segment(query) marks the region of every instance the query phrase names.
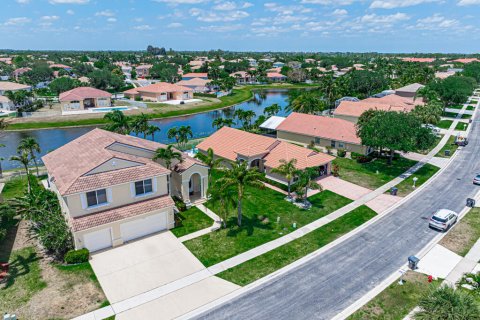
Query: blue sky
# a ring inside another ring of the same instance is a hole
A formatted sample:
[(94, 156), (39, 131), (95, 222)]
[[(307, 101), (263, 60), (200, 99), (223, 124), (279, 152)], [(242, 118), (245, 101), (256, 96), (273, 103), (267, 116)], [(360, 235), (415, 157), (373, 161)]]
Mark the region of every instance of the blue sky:
[(446, 52), (471, 53), (480, 52), (480, 0), (310, 0), (272, 1), (188, 0), (0, 0), (0, 47), (13, 49), (126, 50), (145, 49), (148, 44), (181, 50), (197, 50), (218, 49), (244, 51), (339, 51), (362, 52), (370, 51), (387, 52)]

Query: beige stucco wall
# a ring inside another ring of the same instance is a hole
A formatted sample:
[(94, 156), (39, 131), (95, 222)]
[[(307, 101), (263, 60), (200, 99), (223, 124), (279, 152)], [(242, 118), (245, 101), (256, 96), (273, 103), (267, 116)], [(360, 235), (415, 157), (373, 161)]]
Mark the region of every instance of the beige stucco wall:
[[(157, 197), (168, 193), (167, 180), (167, 175), (152, 177), (156, 182), (156, 191), (144, 196), (137, 196), (132, 195), (131, 186), (134, 182), (111, 186), (107, 188), (107, 199), (111, 194), (111, 198), (108, 204), (90, 208), (83, 208), (81, 198), (86, 196), (86, 192), (65, 196), (66, 203), (72, 217), (76, 217), (101, 211), (132, 203), (154, 197)], [(85, 199), (85, 205), (86, 203), (86, 197)]]
[(130, 161), (122, 159), (117, 158), (113, 158), (113, 159), (106, 162), (100, 165), (96, 168), (87, 173), (86, 175), (89, 175), (94, 174), (116, 170), (142, 165), (144, 164), (137, 163)]
[(334, 114), (334, 117), (337, 118), (345, 120), (350, 122), (357, 123), (358, 121), (358, 117), (345, 115), (339, 114)]
[(126, 219), (121, 220), (99, 226), (85, 230), (74, 232), (74, 240), (76, 249), (80, 249), (84, 247), (84, 241), (83, 236), (88, 233), (109, 228), (111, 229), (111, 233), (113, 241), (113, 246), (117, 246), (124, 243), (121, 236), (120, 225), (127, 222), (157, 214), (164, 212), (167, 214), (167, 229), (171, 229), (175, 226), (174, 212), (173, 207), (152, 211), (147, 213)]
[(203, 166), (199, 165), (193, 165), (193, 166), (184, 171), (180, 174), (172, 174), (172, 191), (175, 192), (175, 195), (180, 196), (186, 203), (190, 203), (189, 186), (189, 182), (193, 175), (198, 174), (199, 179), (195, 181), (194, 186), (194, 192), (201, 192), (201, 197), (206, 199), (208, 192), (208, 187), (209, 183), (208, 176), (208, 167)]

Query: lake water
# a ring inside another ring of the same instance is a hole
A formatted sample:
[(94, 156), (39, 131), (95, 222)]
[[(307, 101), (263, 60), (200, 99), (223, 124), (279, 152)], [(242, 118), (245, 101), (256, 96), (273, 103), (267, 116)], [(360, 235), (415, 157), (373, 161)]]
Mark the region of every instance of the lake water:
[[(276, 103), (282, 107), (282, 111), (278, 115), (283, 116), (287, 114), (283, 109), (288, 103), (288, 90), (265, 90), (256, 92), (254, 98), (249, 101), (245, 102), (233, 107), (193, 115), (150, 121), (150, 123), (156, 125), (162, 129), (155, 134), (155, 141), (166, 143), (170, 143), (175, 141), (167, 139), (167, 132), (170, 128), (185, 125), (191, 126), (195, 138), (205, 137), (211, 135), (215, 130), (212, 126), (212, 121), (219, 117), (228, 118), (232, 118), (236, 109), (253, 110), (259, 116), (263, 113), (264, 108)], [(0, 157), (6, 159), (1, 163), (4, 170), (12, 169), (20, 166), (17, 164), (8, 160), (11, 156), (16, 154), (16, 149), (20, 140), (26, 137), (34, 137), (38, 142), (40, 146), (42, 155), (59, 147), (73, 140), (96, 127), (83, 127), (79, 128), (48, 129), (6, 132), (4, 136), (0, 138), (0, 143), (6, 146), (0, 149)], [(241, 125), (236, 123), (235, 128)]]

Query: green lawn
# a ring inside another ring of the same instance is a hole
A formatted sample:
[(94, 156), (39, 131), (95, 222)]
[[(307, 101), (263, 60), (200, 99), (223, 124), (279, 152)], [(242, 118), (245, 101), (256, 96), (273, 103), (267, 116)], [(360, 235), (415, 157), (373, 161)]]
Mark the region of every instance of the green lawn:
[(463, 107), (463, 105), (452, 105), (447, 107), (450, 109), (462, 109)]
[(34, 294), (45, 288), (47, 284), (42, 278), (41, 274), (41, 270), (38, 257), (33, 247), (26, 247), (12, 252), (9, 262), (10, 264), (9, 276), (5, 285), (0, 291), (0, 310), (4, 311), (15, 310), (30, 300)]
[(475, 106), (470, 105), (468, 106), (467, 106), (466, 110), (472, 111), (475, 110)]
[(183, 212), (178, 213), (177, 216), (179, 218), (180, 222), (179, 226), (175, 227), (176, 228), (169, 230), (177, 237), (181, 237), (187, 234), (212, 226), (213, 220), (196, 207), (191, 207), (191, 208)]
[(396, 282), (392, 284), (364, 306), (347, 319), (350, 320), (400, 320), (404, 318), (412, 309), (416, 307), (423, 296), (428, 293), (430, 289), (434, 289), (440, 285), (441, 281), (438, 280), (428, 283), (426, 275), (420, 274), (409, 270), (404, 277), (405, 282), (402, 286)]
[(440, 244), (452, 251), (462, 256), (465, 256), (471, 248), (480, 237), (480, 208), (473, 208), (465, 215), (441, 241)]
[(373, 218), (377, 214), (372, 210), (366, 206), (362, 206), (331, 222), (326, 225), (311, 232), (302, 237), (280, 247), (225, 271), (216, 275), (226, 280), (237, 284), (243, 286), (274, 272), (291, 263), (317, 250)]
[(353, 160), (345, 158), (335, 158), (334, 163), (339, 165), (340, 171), (339, 169), (340, 178), (361, 186), (374, 190), (400, 175), (417, 163), (415, 161), (399, 157), (393, 161), (392, 165), (388, 165), (386, 159), (376, 159), (368, 163), (361, 164)]
[(444, 112), (443, 116), (446, 117), (452, 118), (456, 118), (457, 117), (457, 113), (451, 112)]
[[(327, 190), (309, 198), (313, 206), (310, 210), (303, 210), (284, 200), (284, 195), (268, 188), (258, 189), (247, 187), (243, 202), (243, 219), (241, 228), (236, 225), (236, 209), (232, 210), (227, 228), (184, 242), (185, 246), (206, 266), (210, 266), (232, 257), (262, 244), (280, 237), (295, 230), (291, 224), (296, 223), (298, 228), (303, 226), (328, 214), (352, 202), (353, 201)], [(215, 212), (217, 207), (208, 202), (206, 206)], [(281, 218), (278, 224), (277, 217)]]
[[(455, 136), (451, 135), (448, 140), (447, 142), (442, 148), (435, 156), (437, 157), (441, 157), (448, 158), (458, 149), (458, 146), (454, 143), (455, 141)], [(450, 150), (450, 156), (446, 156), (445, 154), (445, 150)]]
[(406, 179), (396, 186), (398, 189), (398, 196), (405, 196), (415, 190), (413, 187), (413, 177), (419, 178), (416, 183), (416, 187), (420, 186), (436, 173), (440, 168), (430, 164), (426, 164), (415, 173)]
[(457, 124), (455, 128), (455, 130), (463, 131), (467, 131), (465, 130), (467, 129), (469, 124), (468, 123), (464, 123), (461, 122), (457, 123)]
[(18, 196), (22, 196), (26, 190), (27, 188), (27, 180), (25, 176), (21, 176), (23, 177), (17, 177), (13, 178), (6, 182), (4, 188), (2, 192), (3, 199), (5, 199), (5, 200), (14, 198)]
[(444, 129), (449, 129), (451, 125), (454, 122), (451, 120), (442, 120), (438, 122), (437, 127)]

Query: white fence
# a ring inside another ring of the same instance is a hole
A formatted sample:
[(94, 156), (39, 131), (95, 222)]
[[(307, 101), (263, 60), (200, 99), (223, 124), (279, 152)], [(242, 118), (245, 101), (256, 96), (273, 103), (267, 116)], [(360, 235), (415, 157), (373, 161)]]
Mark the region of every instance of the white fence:
[(41, 118), (48, 117), (61, 116), (61, 113), (57, 111), (49, 111), (47, 112), (22, 112), (22, 117), (27, 118)]

